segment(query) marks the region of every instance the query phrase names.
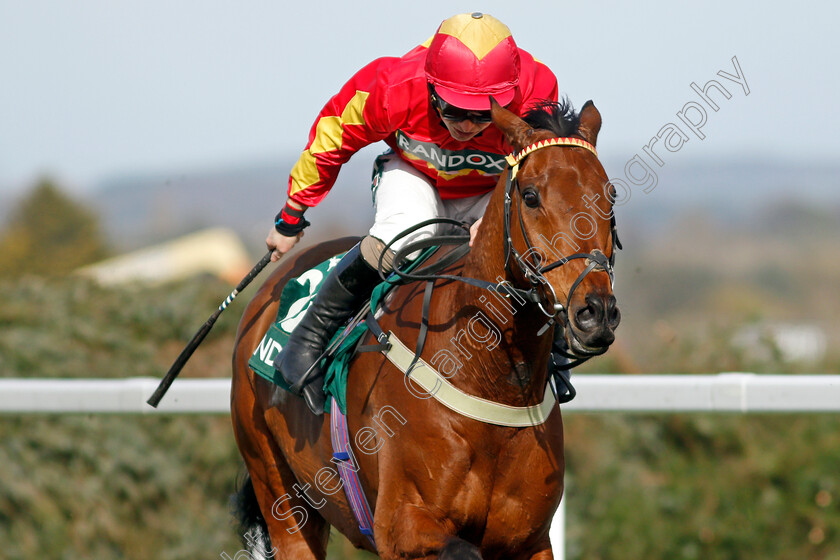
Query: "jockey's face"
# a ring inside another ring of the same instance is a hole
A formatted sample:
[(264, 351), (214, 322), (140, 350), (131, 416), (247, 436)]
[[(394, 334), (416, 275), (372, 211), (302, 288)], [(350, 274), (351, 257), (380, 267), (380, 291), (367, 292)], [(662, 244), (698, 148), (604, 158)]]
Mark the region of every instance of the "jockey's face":
[(432, 104), (437, 111), (442, 121), (452, 137), (457, 141), (464, 142), (472, 139), (491, 124), (490, 110), (483, 111), (467, 110), (450, 104), (445, 101), (431, 87), (431, 96)]
[(468, 118), (464, 120), (452, 120), (442, 117), (442, 121), (453, 138), (458, 141), (463, 142), (469, 141), (485, 129), (490, 126), (489, 122), (482, 123), (473, 121)]

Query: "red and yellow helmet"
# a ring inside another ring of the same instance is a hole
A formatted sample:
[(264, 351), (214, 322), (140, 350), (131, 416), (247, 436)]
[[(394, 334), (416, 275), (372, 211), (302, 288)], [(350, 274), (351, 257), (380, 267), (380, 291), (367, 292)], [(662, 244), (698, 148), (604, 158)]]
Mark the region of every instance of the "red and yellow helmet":
[(520, 63), (518, 50), (508, 27), (491, 15), (475, 12), (471, 14), (460, 14), (443, 21), (429, 44), (425, 65), (426, 78), (434, 87), (436, 93), (447, 103), (463, 109), (482, 111), (490, 109), (490, 95), (503, 106), (508, 104), (513, 100), (519, 79)]

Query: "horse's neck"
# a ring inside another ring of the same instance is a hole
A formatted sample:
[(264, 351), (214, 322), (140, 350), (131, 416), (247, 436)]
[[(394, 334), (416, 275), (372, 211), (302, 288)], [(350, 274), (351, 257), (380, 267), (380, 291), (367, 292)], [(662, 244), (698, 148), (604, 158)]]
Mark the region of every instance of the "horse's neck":
[[(548, 329), (541, 337), (536, 334), (548, 319), (535, 306), (513, 295), (506, 297), (487, 289), (478, 288), (459, 282), (448, 285), (450, 312), (456, 311), (454, 346), (462, 360), (463, 368), (451, 381), (461, 389), (481, 397), (515, 406), (524, 406), (541, 402), (544, 394), (552, 329)], [(483, 236), (478, 238), (461, 272), (462, 276), (481, 279), (496, 283), (507, 279), (500, 236), (494, 227), (482, 227)]]

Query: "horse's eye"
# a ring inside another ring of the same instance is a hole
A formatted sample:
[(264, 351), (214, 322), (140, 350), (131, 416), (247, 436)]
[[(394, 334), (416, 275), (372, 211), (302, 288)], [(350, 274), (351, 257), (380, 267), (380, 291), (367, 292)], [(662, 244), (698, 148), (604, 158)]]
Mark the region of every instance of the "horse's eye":
[(536, 189), (532, 188), (526, 188), (523, 193), (523, 199), (525, 203), (528, 207), (534, 208), (540, 205), (540, 198), (539, 193)]

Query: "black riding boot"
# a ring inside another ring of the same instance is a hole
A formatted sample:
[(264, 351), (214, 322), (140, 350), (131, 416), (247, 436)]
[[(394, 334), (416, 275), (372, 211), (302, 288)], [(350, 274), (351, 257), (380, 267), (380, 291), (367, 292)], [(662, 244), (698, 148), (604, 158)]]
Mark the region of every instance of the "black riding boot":
[[(362, 257), (358, 243), (341, 260), (324, 281), (304, 317), (294, 329), (280, 354), (275, 358), (274, 366), (290, 386), (292, 393), (303, 397), (310, 409), (317, 414), (322, 414), (325, 400), (323, 389), (324, 370), (316, 363), (335, 333), (358, 309), (381, 279), (378, 274)], [(306, 373), (314, 363), (313, 371), (303, 379)]]

